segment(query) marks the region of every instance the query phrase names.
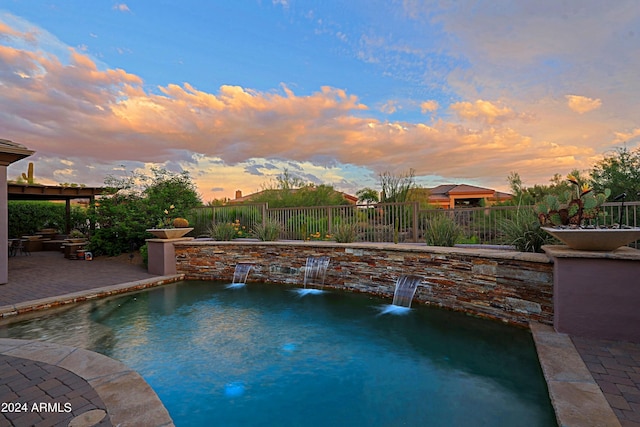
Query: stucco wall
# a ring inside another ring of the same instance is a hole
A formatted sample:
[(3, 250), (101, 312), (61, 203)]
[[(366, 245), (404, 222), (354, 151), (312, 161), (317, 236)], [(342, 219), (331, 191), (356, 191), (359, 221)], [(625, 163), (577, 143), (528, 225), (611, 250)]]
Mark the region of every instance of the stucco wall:
[(425, 278), (416, 293), (414, 300), (525, 326), (530, 320), (553, 325), (553, 271), (551, 262), (545, 254), (529, 254), (499, 250), (431, 247), (415, 244), (338, 244), (330, 242), (268, 242), (246, 241), (220, 242), (200, 240), (175, 243), (176, 265), (177, 272), (192, 280), (232, 280), (235, 263), (250, 262), (256, 264), (247, 281), (280, 283), (303, 284), (305, 259), (310, 256), (330, 256), (331, 261), (325, 283), (327, 287), (375, 294), (392, 299), (397, 278), (404, 274), (414, 274)]

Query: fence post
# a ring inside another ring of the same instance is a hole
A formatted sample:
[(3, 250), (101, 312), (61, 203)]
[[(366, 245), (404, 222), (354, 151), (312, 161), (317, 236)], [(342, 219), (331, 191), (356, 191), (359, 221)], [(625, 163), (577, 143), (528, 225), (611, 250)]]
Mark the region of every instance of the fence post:
[(332, 208), (330, 207), (329, 207), (326, 208), (327, 214), (328, 221), (327, 219), (328, 225), (327, 234), (332, 235), (333, 235), (332, 227), (333, 229), (332, 222), (333, 221)]
[(264, 202), (261, 207), (262, 209), (262, 222), (263, 227), (267, 227), (266, 226), (268, 211), (268, 203)]
[(413, 217), (412, 221), (413, 223), (412, 227), (413, 231), (413, 241), (414, 243), (418, 243), (418, 219), (419, 203), (417, 202), (413, 202)]

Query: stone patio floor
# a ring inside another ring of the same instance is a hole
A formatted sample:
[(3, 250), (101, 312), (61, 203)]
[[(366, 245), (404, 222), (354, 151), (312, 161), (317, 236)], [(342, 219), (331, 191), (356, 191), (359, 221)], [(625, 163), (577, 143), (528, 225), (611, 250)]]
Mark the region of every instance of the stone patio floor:
[[(31, 411), (26, 413), (0, 412), (0, 426), (108, 426), (121, 424), (123, 414), (134, 415), (126, 409), (111, 407), (128, 404), (122, 396), (114, 396), (114, 390), (122, 390), (122, 384), (110, 384), (107, 393), (104, 388), (104, 372), (94, 372), (97, 367), (110, 365), (111, 359), (88, 351), (42, 343), (20, 343), (16, 340), (0, 340), (0, 402), (57, 403), (59, 412)], [(640, 427), (640, 344), (575, 337), (557, 333), (549, 326), (533, 324), (532, 329), (540, 360), (549, 388), (551, 398), (562, 427), (609, 426)], [(139, 258), (126, 255), (117, 258), (97, 257), (93, 261), (67, 260), (58, 252), (36, 252), (29, 255), (9, 258), (9, 284), (0, 285), (0, 316), (31, 307), (45, 307), (57, 300), (70, 301), (62, 295), (73, 294), (73, 298), (80, 296), (119, 292), (131, 287), (137, 288), (163, 278), (149, 274), (141, 265)], [(173, 424), (163, 407), (158, 410), (160, 415), (139, 425), (169, 426)], [(114, 360), (115, 366), (110, 374), (122, 377), (122, 367)], [(150, 388), (141, 395), (154, 397), (155, 393)], [(149, 405), (145, 397), (137, 397), (136, 401)], [(71, 403), (71, 410), (66, 413), (64, 403)], [(73, 359), (82, 355), (79, 362)], [(101, 362), (91, 364), (87, 360)]]
[(580, 355), (623, 427), (640, 427), (640, 344), (634, 343), (600, 340), (578, 337), (572, 337), (572, 341)]

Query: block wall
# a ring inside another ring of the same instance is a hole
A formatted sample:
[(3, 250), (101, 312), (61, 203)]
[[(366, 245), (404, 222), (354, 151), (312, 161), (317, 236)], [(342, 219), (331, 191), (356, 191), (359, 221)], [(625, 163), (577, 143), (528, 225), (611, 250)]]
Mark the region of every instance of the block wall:
[(545, 254), (529, 254), (499, 250), (431, 247), (423, 245), (363, 244), (340, 244), (325, 242), (223, 242), (192, 240), (175, 244), (177, 274), (184, 274), (188, 280), (227, 280), (231, 282), (236, 263), (249, 262), (255, 264), (247, 281), (303, 285), (305, 259), (310, 256), (329, 256), (331, 260), (325, 283), (326, 287), (374, 294), (392, 300), (397, 278), (405, 274), (417, 275), (424, 278), (414, 297), (417, 301), (524, 326), (533, 321), (553, 325), (553, 265)]

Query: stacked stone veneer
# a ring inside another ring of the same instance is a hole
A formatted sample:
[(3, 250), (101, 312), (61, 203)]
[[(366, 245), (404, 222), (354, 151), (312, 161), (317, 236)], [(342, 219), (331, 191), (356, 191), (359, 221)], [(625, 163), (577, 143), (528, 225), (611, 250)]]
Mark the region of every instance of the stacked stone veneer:
[(331, 260), (325, 283), (326, 287), (370, 293), (392, 299), (397, 278), (405, 273), (425, 277), (413, 300), (526, 326), (530, 320), (553, 325), (553, 282), (551, 261), (545, 254), (529, 254), (500, 250), (432, 247), (413, 244), (339, 244), (328, 242), (219, 242), (202, 240), (175, 243), (176, 265), (177, 273), (190, 280), (220, 280), (231, 281), (236, 263), (249, 262), (255, 264), (247, 281), (297, 284), (302, 284), (306, 259), (310, 256), (329, 256)]

